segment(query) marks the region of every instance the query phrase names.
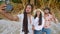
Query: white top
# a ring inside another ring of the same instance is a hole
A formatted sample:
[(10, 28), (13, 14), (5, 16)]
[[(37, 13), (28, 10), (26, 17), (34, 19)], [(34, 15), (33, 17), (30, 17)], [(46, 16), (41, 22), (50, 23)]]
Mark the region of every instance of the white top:
[(42, 29), (44, 26), (44, 18), (42, 16), (42, 24), (41, 25), (37, 25), (40, 24), (38, 22), (39, 18), (37, 16), (34, 20), (34, 26), (35, 30), (42, 30)]
[[(17, 15), (19, 18), (20, 24), (20, 29), (21, 27), (20, 32), (21, 34), (23, 27), (23, 22), (24, 14), (21, 14)], [(32, 15), (31, 18), (31, 22), (30, 24), (30, 20), (28, 16), (28, 28), (29, 32), (33, 32), (32, 27), (33, 21), (34, 19)]]

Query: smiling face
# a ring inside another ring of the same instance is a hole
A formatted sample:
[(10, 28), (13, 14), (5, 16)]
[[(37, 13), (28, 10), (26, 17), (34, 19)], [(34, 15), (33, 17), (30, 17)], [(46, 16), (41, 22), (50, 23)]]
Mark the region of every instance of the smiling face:
[(43, 11), (47, 14), (49, 13), (49, 10), (47, 9)]
[(6, 6), (5, 2), (4, 4), (3, 2), (0, 6), (1, 11), (2, 10), (5, 10)]

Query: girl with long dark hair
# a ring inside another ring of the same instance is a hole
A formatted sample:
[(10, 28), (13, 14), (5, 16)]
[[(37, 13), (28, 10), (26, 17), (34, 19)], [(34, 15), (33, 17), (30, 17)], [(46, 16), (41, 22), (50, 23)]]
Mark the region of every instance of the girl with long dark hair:
[(17, 16), (20, 17), (21, 23), (22, 21), (21, 25), (21, 29), (20, 34), (32, 34), (33, 32), (32, 27), (33, 19), (34, 19), (32, 15), (31, 15), (33, 10), (33, 6), (31, 4), (27, 4), (25, 8), (24, 13), (20, 15)]
[(36, 11), (34, 19), (34, 27), (33, 25), (34, 29), (34, 34), (42, 34), (42, 29), (44, 25), (44, 15), (43, 11), (42, 11), (39, 9), (34, 10)]
[[(32, 15), (31, 15), (33, 11), (33, 6), (31, 4), (27, 4), (26, 6), (23, 14), (20, 14), (16, 16), (12, 16), (12, 15), (2, 10), (1, 11), (2, 8), (0, 6), (1, 9), (0, 9), (0, 13), (10, 20), (14, 21), (18, 21), (19, 19), (20, 23), (20, 34), (33, 34), (32, 25), (34, 19)], [(3, 7), (4, 9), (4, 6), (2, 6)]]

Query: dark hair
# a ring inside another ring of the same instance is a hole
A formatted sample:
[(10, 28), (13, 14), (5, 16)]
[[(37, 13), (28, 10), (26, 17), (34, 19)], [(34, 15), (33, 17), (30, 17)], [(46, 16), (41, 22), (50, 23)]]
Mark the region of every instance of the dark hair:
[(31, 6), (31, 13), (33, 10), (33, 6), (30, 4), (27, 4), (25, 8), (24, 13), (23, 25), (23, 30), (25, 33), (26, 34), (28, 33), (28, 20), (26, 11), (26, 7), (29, 5)]
[(45, 8), (44, 10), (49, 10), (50, 15), (51, 14), (50, 10), (51, 12), (50, 8), (46, 7)]
[[(42, 23), (42, 13), (40, 11), (39, 20), (39, 24), (37, 25), (41, 25)], [(37, 16), (37, 12), (34, 18), (34, 20)]]

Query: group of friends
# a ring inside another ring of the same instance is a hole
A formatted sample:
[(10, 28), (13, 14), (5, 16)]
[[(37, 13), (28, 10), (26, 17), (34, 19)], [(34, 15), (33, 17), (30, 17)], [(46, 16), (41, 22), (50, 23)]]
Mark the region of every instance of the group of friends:
[[(50, 30), (51, 26), (51, 22), (53, 21), (58, 22), (57, 18), (52, 14), (50, 8), (49, 7), (45, 7), (42, 11), (40, 8), (34, 9), (33, 8), (32, 4), (27, 4), (24, 9), (24, 12), (21, 14), (16, 15), (18, 16), (13, 16), (9, 13), (8, 13), (4, 10), (2, 10), (6, 8), (6, 4), (1, 4), (0, 7), (0, 14), (4, 15), (5, 17), (12, 21), (20, 21), (20, 26), (21, 30), (20, 28), (20, 34), (51, 34), (51, 28)], [(32, 16), (32, 11), (34, 14), (34, 16)]]

